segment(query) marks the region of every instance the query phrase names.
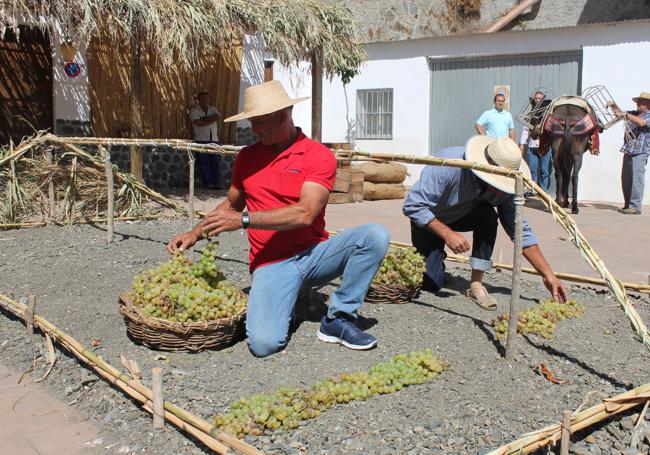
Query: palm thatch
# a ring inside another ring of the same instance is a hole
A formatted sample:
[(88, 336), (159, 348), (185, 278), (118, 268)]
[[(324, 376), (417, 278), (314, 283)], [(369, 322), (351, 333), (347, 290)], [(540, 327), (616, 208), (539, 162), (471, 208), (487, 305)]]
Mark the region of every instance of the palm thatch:
[(238, 45), (246, 34), (261, 33), (267, 46), (284, 65), (310, 59), (314, 54), (322, 63), (327, 75), (343, 75), (359, 67), (365, 56), (358, 39), (351, 12), (347, 8), (324, 4), (316, 0), (40, 0), (22, 1), (0, 0), (0, 26), (15, 28), (20, 18), (45, 27), (53, 27), (55, 19), (61, 24), (65, 37), (75, 42), (84, 42), (106, 30), (116, 40), (126, 37), (133, 41), (145, 41), (158, 51), (157, 57), (165, 64), (196, 64), (207, 49), (219, 49), (225, 57), (235, 58)]

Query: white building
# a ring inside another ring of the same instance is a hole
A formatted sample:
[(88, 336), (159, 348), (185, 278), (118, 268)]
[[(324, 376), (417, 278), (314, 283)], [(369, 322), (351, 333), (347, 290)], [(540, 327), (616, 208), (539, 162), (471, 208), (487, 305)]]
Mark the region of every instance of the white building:
[[(600, 0), (582, 0), (570, 4), (554, 0), (542, 0), (533, 10), (510, 24), (510, 30), (487, 34), (446, 35), (431, 25), (419, 23), (405, 33), (378, 33), (378, 24), (371, 25), (374, 35), (386, 40), (382, 42), (369, 42), (366, 46), (368, 57), (359, 74), (345, 88), (338, 79), (324, 81), (322, 142), (348, 142), (349, 132), (357, 149), (372, 152), (390, 152), (422, 156), (431, 155), (444, 146), (461, 144), (474, 133), (473, 126), (481, 112), (491, 107), (495, 86), (505, 85), (511, 92), (511, 110), (514, 116), (522, 107), (526, 97), (537, 87), (546, 87), (551, 97), (579, 93), (589, 86), (604, 85), (622, 108), (628, 110), (636, 108), (631, 98), (643, 91), (650, 91), (650, 26), (650, 6), (641, 2), (604, 2)], [(601, 153), (599, 157), (585, 156), (579, 182), (580, 200), (622, 202), (620, 180), (622, 127), (620, 123), (601, 134)], [(281, 80), (294, 96), (311, 96), (309, 65), (281, 69), (276, 64), (274, 77)], [(359, 12), (372, 3), (380, 9), (394, 3), (392, 23), (384, 26), (404, 30), (410, 13), (422, 21), (423, 9), (399, 12), (396, 5), (416, 2), (360, 2), (346, 2)], [(512, 2), (502, 1), (489, 4), (476, 26), (481, 29), (512, 8)], [(311, 105), (307, 102), (297, 105), (293, 118), (308, 134), (310, 130)], [(419, 176), (420, 166), (411, 166), (408, 184), (412, 184)], [(645, 193), (644, 204), (650, 204), (650, 189)], [(646, 186), (650, 188), (650, 171), (646, 176)], [(365, 26), (373, 19), (372, 14), (367, 14)], [(500, 11), (494, 3), (504, 4)]]

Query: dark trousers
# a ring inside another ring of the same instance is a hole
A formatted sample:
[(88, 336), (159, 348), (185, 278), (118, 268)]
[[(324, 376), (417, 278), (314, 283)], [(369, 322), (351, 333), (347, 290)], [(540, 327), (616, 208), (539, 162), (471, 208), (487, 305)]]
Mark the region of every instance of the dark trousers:
[[(220, 182), (220, 169), (221, 155), (197, 152), (196, 155), (196, 162), (200, 173), (202, 186), (212, 188), (218, 187)], [(197, 143), (216, 144), (216, 142), (204, 141), (196, 141)]]
[[(455, 232), (473, 232), (472, 251), (472, 256), (469, 260), (477, 259), (481, 261), (490, 261), (496, 240), (498, 221), (498, 217), (494, 208), (488, 204), (480, 204), (469, 214), (447, 226)], [(423, 289), (433, 292), (439, 291), (443, 286), (445, 267), (444, 261), (447, 257), (444, 240), (435, 234), (411, 223), (411, 233), (412, 243), (419, 253), (425, 257), (426, 267), (423, 284)]]

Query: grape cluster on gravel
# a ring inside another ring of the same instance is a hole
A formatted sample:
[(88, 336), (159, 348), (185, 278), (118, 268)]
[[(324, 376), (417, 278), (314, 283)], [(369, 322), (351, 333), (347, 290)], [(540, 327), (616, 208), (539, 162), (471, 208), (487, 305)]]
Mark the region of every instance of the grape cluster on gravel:
[(228, 433), (242, 437), (248, 434), (258, 436), (269, 430), (281, 429), (288, 430), (297, 428), (300, 422), (317, 417), (322, 412), (337, 404), (346, 403), (355, 400), (365, 400), (374, 395), (392, 393), (410, 385), (419, 384), (435, 379), (440, 373), (448, 369), (448, 365), (439, 359), (429, 350), (397, 355), (384, 362), (379, 362), (367, 372), (344, 373), (336, 377), (327, 379), (316, 384), (311, 388), (280, 388), (276, 393), (262, 393), (245, 399), (241, 399), (231, 404), (229, 412), (217, 415), (214, 419), (215, 426)]
[(409, 288), (422, 285), (423, 275), (425, 271), (425, 261), (423, 256), (413, 247), (408, 248), (390, 248), (381, 265), (379, 270), (373, 280), (373, 284), (397, 285)]
[(233, 316), (245, 309), (247, 301), (238, 288), (229, 283), (218, 269), (216, 263), (217, 241), (207, 245), (196, 263), (178, 251), (171, 258), (156, 268), (144, 271), (135, 277), (128, 295), (132, 303), (147, 315), (175, 322), (187, 323), (208, 321)]
[[(517, 333), (524, 334), (530, 333), (537, 334), (546, 339), (553, 339), (557, 326), (559, 322), (568, 318), (578, 318), (585, 312), (585, 306), (572, 300), (565, 303), (559, 303), (552, 301), (548, 301), (542, 302), (520, 313), (517, 328)], [(507, 339), (509, 315), (505, 314), (495, 319), (492, 322), (497, 339), (502, 340)]]

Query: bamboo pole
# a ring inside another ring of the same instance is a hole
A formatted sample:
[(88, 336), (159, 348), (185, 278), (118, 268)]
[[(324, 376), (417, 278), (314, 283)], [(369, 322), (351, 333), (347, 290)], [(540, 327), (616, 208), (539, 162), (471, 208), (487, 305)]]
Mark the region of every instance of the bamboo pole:
[(33, 137), (22, 143), (15, 149), (13, 153), (1, 159), (0, 160), (0, 167), (20, 157), (32, 148), (43, 143), (51, 136), (47, 134)]
[(243, 146), (220, 145), (214, 144), (201, 144), (186, 140), (180, 139), (161, 139), (119, 138), (72, 137), (60, 137), (49, 134), (45, 140), (59, 145), (66, 143), (76, 145), (97, 145), (112, 146), (116, 145), (123, 146), (135, 146), (139, 147), (154, 146), (165, 146), (182, 152), (190, 150), (204, 153), (226, 155), (237, 155)]
[(519, 305), (521, 276), (522, 256), (523, 228), (523, 205), (525, 201), (524, 196), (524, 184), (520, 174), (515, 179), (515, 195), (514, 199), (515, 209), (515, 227), (513, 257), (513, 267), (510, 304), (508, 331), (506, 344), (505, 357), (508, 362), (512, 362), (514, 358), (514, 353), (516, 349), (517, 330), (519, 315)]
[(114, 188), (113, 169), (109, 152), (103, 145), (97, 145), (104, 164), (107, 186), (107, 227), (106, 238), (109, 243), (114, 240)]
[(164, 406), (163, 404), (164, 400), (162, 386), (162, 369), (157, 367), (152, 369), (152, 382), (153, 404), (153, 429), (164, 429)]
[(572, 411), (564, 411), (561, 429), (561, 436), (560, 455), (569, 455), (569, 451), (571, 430), (571, 421)]
[[(49, 219), (50, 223), (56, 223), (56, 196), (54, 182), (54, 178), (50, 177), (48, 185), (48, 197)], [(48, 165), (53, 165), (53, 155), (51, 149), (48, 147), (45, 152), (45, 160)]]
[[(634, 389), (604, 400), (599, 404), (571, 415), (570, 433), (575, 433), (619, 413), (624, 412), (634, 407), (646, 402), (650, 399), (650, 382)], [(491, 451), (487, 455), (515, 455), (529, 453), (551, 444), (555, 444), (560, 439), (562, 423), (555, 423), (544, 428), (524, 435), (517, 440)], [(613, 402), (618, 406), (610, 406)]]
[(312, 105), (311, 130), (311, 138), (317, 141), (321, 141), (322, 131), (322, 102), (323, 80), (323, 67), (320, 55), (314, 49), (311, 59), (312, 91), (312, 97), (311, 101)]
[[(34, 314), (34, 323), (43, 333), (47, 333), (60, 344), (74, 354), (79, 359), (97, 371), (101, 372), (110, 377), (108, 381), (125, 391), (133, 389), (151, 404), (153, 403), (153, 392), (138, 381), (124, 374), (95, 354), (88, 350), (75, 339), (61, 330), (39, 315)], [(196, 429), (226, 445), (247, 455), (257, 455), (262, 453), (255, 448), (231, 435), (221, 432), (217, 428), (200, 418), (178, 407), (172, 403), (164, 401), (164, 409), (178, 418), (186, 425), (195, 427)], [(0, 293), (0, 306), (20, 318), (24, 320), (26, 306)], [(137, 399), (136, 395), (130, 395)]]
[(194, 200), (195, 178), (195, 158), (194, 153), (188, 152), (189, 178), (188, 215), (190, 223), (194, 220)]

